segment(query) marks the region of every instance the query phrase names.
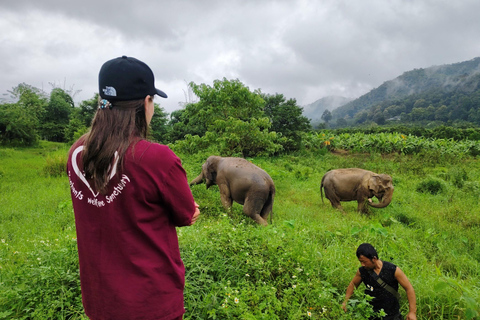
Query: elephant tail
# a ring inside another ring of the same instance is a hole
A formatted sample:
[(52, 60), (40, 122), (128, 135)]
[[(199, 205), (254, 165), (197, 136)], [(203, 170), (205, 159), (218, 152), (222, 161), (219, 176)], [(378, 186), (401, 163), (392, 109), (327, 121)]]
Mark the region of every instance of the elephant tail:
[(322, 204), (324, 204), (323, 192), (324, 182), (325, 176), (323, 176), (321, 182), (320, 189)]
[(266, 214), (270, 214), (270, 224), (272, 224), (273, 216), (273, 206), (275, 194), (276, 190), (274, 185), (272, 184), (270, 188), (270, 190), (268, 198), (266, 201), (262, 210), (261, 216), (266, 218)]

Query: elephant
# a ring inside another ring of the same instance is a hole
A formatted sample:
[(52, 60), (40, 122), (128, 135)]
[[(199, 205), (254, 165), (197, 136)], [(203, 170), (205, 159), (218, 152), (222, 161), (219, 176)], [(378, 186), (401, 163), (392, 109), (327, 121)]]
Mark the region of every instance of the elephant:
[(233, 201), (243, 205), (243, 212), (257, 223), (265, 226), (268, 225), (267, 220), (268, 215), (272, 212), (275, 193), (275, 186), (271, 177), (262, 169), (248, 161), (242, 158), (230, 157), (210, 156), (202, 166), (202, 173), (190, 182), (190, 186), (196, 185), (205, 181), (207, 190), (212, 185), (218, 185), (221, 197), (221, 201), (224, 208), (230, 213)]
[[(389, 205), (392, 199), (394, 188), (391, 176), (384, 174), (378, 174), (367, 170), (356, 168), (345, 168), (343, 169), (337, 169), (328, 171), (322, 178), (320, 187), (321, 197), (323, 203), (323, 195), (322, 188), (324, 189), (326, 198), (331, 202), (332, 207), (339, 209), (343, 211), (340, 201), (358, 201), (358, 212), (367, 213), (366, 201), (372, 207), (379, 208), (383, 208)], [(380, 202), (374, 203), (370, 200), (374, 195)]]

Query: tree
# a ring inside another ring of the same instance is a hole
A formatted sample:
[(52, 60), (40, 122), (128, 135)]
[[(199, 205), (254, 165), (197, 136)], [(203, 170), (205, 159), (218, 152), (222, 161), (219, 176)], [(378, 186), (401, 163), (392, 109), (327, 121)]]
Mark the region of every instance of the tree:
[(222, 80), (214, 80), (213, 87), (203, 84), (197, 85), (193, 83), (190, 84), (195, 95), (199, 97), (199, 102), (195, 103), (189, 104), (186, 109), (190, 109), (195, 112), (189, 115), (201, 123), (205, 123), (207, 128), (217, 120), (226, 120), (231, 117), (245, 121), (254, 118), (259, 118), (264, 116), (263, 110), (264, 102), (258, 91), (252, 92), (242, 83), (238, 79), (234, 80), (228, 80), (225, 78)]
[(332, 115), (330, 111), (327, 108), (323, 113), (321, 117), (321, 118), (324, 122), (328, 124), (328, 122), (332, 119)]
[(64, 133), (64, 140), (71, 143), (75, 141), (87, 131), (90, 126), (96, 111), (98, 107), (98, 99), (99, 95), (95, 93), (94, 98), (80, 102), (79, 106), (74, 108), (70, 116), (69, 122), (65, 128)]
[(386, 121), (385, 118), (385, 117), (382, 112), (380, 112), (376, 113), (373, 117), (373, 121), (379, 125), (384, 125)]
[(152, 138), (156, 141), (162, 143), (167, 143), (168, 135), (169, 130), (167, 125), (168, 121), (168, 113), (162, 108), (158, 104), (154, 104), (154, 113), (150, 125), (150, 133)]
[(29, 146), (33, 145), (37, 142), (38, 138), (36, 131), (38, 121), (34, 115), (25, 111), (22, 107), (17, 104), (2, 104), (0, 107), (0, 145)]
[(75, 109), (79, 111), (75, 112), (75, 117), (77, 117), (82, 121), (83, 125), (87, 126), (88, 127), (91, 125), (93, 118), (98, 108), (98, 105), (99, 95), (97, 92), (91, 99), (82, 101)]
[(0, 106), (0, 143), (9, 145), (30, 146), (36, 143), (38, 139), (38, 134), (40, 123), (40, 119), (44, 114), (47, 101), (44, 92), (23, 82), (9, 91), (11, 98), (17, 102), (9, 104), (4, 104)]
[(338, 120), (337, 118), (337, 127), (341, 128), (343, 127), (347, 127), (348, 125), (347, 120), (343, 118), (339, 118)]
[(42, 138), (46, 140), (60, 142), (65, 142), (65, 130), (69, 122), (70, 115), (74, 109), (74, 104), (73, 100), (68, 93), (66, 93), (63, 89), (55, 88), (51, 92), (49, 101), (45, 107), (45, 111), (40, 118), (40, 133)]
[(187, 138), (187, 142), (178, 144), (183, 146), (183, 150), (192, 150), (191, 144), (197, 145), (199, 150), (209, 145), (217, 145), (221, 143), (221, 149), (224, 155), (240, 154), (244, 156), (259, 154), (271, 154), (283, 148), (277, 144), (279, 138), (270, 132), (271, 123), (264, 113), (265, 102), (262, 98), (260, 91), (252, 91), (238, 80), (224, 80), (215, 80), (212, 86), (201, 84), (189, 83), (192, 90), (199, 99), (198, 102), (188, 104), (181, 111), (172, 113), (172, 131), (170, 137), (177, 140)]
[(270, 95), (266, 94), (261, 95), (265, 102), (265, 106), (264, 109), (265, 115), (269, 117), (272, 124), (269, 130), (279, 133), (282, 137), (286, 137), (287, 139), (283, 146), (285, 150), (298, 150), (301, 146), (301, 133), (311, 130), (310, 120), (303, 115), (303, 108), (298, 106), (295, 99), (290, 99), (286, 101), (285, 97), (281, 94)]
[(414, 107), (412, 110), (412, 112), (410, 114), (413, 121), (417, 121), (424, 120), (427, 118), (427, 112), (426, 108), (418, 108)]
[(37, 119), (37, 126), (39, 120), (42, 116), (45, 110), (45, 107), (47, 103), (47, 99), (45, 93), (39, 89), (24, 83), (22, 83), (15, 87), (9, 91), (13, 99), (17, 101), (16, 103), (26, 111)]
[(413, 108), (427, 108), (428, 106), (428, 102), (424, 99), (420, 99), (416, 100), (413, 106)]
[(368, 117), (368, 112), (364, 110), (357, 113), (354, 117), (356, 123), (361, 124), (367, 121)]
[(207, 131), (207, 123), (202, 122), (197, 120), (193, 115), (197, 112), (197, 106), (190, 104), (185, 106), (185, 109), (181, 109), (173, 111), (170, 116), (170, 131), (168, 135), (168, 141), (173, 142), (184, 139), (185, 135), (191, 135), (204, 136)]

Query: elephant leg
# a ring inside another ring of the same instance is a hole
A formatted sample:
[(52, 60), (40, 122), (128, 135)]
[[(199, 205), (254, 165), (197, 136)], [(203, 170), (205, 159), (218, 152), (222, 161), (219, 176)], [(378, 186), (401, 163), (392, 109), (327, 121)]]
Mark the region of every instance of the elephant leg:
[(330, 202), (333, 208), (339, 209), (339, 210), (343, 211), (343, 209), (340, 203), (340, 198), (336, 195), (334, 191), (326, 188), (324, 188), (325, 190), (325, 196)]
[(273, 208), (273, 203), (271, 200), (269, 203), (265, 204), (261, 211), (260, 215), (263, 219), (267, 220), (268, 215), (270, 214)]
[(243, 210), (245, 215), (249, 216), (251, 218), (256, 222), (264, 226), (268, 225), (267, 219), (263, 217), (259, 214), (263, 211), (262, 210), (264, 204), (264, 200), (262, 199), (257, 198), (252, 200), (247, 198), (244, 205)]
[(358, 212), (364, 213), (368, 213), (368, 207), (366, 205), (367, 199), (359, 199), (357, 200), (358, 206)]
[(231, 212), (231, 211), (233, 200), (231, 197), (231, 194), (229, 189), (228, 186), (224, 185), (219, 185), (221, 200), (223, 206), (230, 214)]
[(343, 212), (344, 212), (343, 206), (342, 208), (339, 198), (335, 196), (334, 196), (330, 198), (326, 197), (328, 198), (333, 208), (335, 208)]

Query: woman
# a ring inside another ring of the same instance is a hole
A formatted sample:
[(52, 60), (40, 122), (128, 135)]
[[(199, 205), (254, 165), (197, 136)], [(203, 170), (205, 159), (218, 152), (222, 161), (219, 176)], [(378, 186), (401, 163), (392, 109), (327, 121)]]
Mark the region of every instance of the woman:
[(185, 172), (178, 157), (166, 146), (146, 141), (148, 127), (154, 112), (154, 94), (166, 98), (167, 94), (155, 88), (153, 72), (146, 64), (134, 58), (124, 56), (106, 62), (99, 72), (99, 107), (92, 122), (91, 130), (74, 143), (70, 150), (67, 168), (70, 184), (76, 225), (82, 295), (85, 313), (93, 320), (116, 319), (134, 319), (157, 320), (181, 319), (185, 311), (183, 294), (185, 274), (184, 266), (180, 256), (176, 227), (193, 225), (200, 213), (189, 188)]

